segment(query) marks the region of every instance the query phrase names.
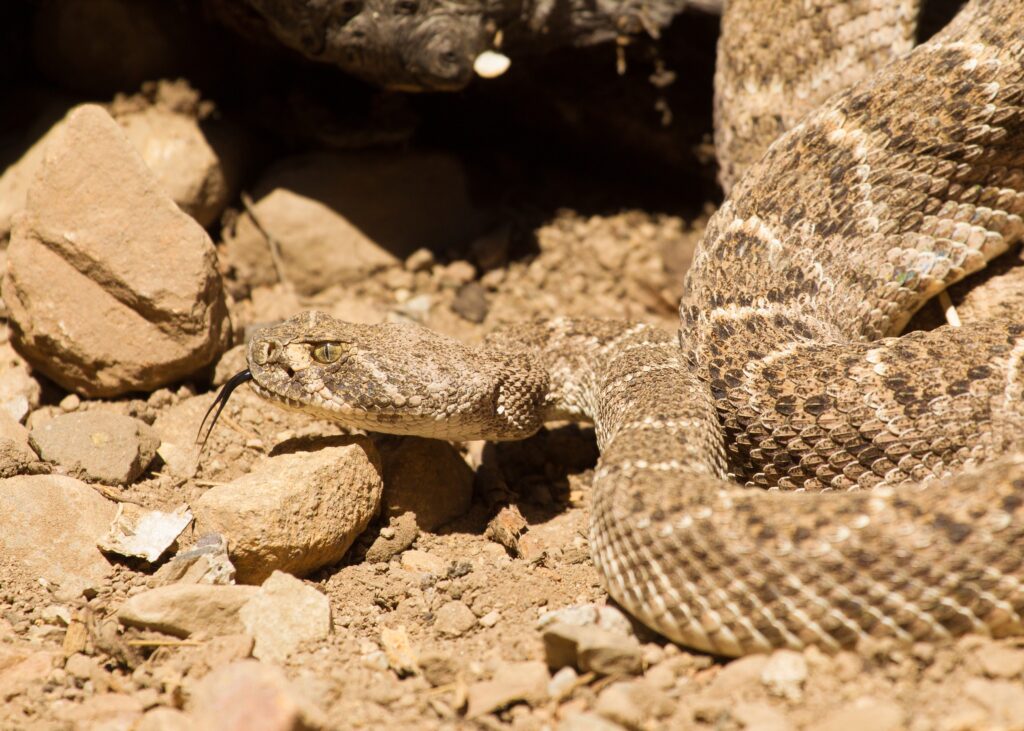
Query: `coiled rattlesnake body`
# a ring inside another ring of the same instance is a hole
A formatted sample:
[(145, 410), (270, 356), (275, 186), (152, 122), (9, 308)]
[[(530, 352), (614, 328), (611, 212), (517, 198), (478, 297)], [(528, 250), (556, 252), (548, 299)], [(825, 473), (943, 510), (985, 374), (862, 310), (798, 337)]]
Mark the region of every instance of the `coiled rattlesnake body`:
[(929, 642), (973, 631), (999, 636), (1024, 631), (1024, 452), (1019, 451), (1024, 417), (1024, 324), (1001, 318), (893, 337), (928, 299), (1017, 244), (1024, 230), (1024, 6), (1018, 0), (974, 1), (938, 36), (821, 106), (789, 131), (733, 186), (731, 196), (710, 222), (685, 284), (678, 339), (642, 325), (584, 320), (556, 320), (508, 327), (475, 350), (415, 327), (350, 325), (310, 312), (256, 334), (249, 347), (249, 364), (256, 392), (279, 403), (367, 429), (456, 439), (525, 437), (554, 415), (593, 419), (602, 453), (595, 476), (591, 529), (592, 554), (609, 593), (645, 623), (683, 645), (726, 655), (811, 645), (834, 651), (875, 635)]

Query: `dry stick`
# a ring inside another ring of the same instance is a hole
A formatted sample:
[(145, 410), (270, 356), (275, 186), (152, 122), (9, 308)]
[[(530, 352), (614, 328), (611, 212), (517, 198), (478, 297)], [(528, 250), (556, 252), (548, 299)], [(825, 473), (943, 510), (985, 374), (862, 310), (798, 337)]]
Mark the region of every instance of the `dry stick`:
[(244, 207), (257, 229), (266, 239), (274, 267), (279, 281), (289, 292), (293, 292), (293, 287), (286, 277), (278, 241), (261, 223), (255, 211), (255, 205), (250, 195), (243, 191), (240, 196)]
[(938, 294), (938, 301), (944, 312), (947, 323), (952, 327), (956, 328), (961, 327), (962, 323), (947, 291), (944, 290)]
[(90, 483), (89, 486), (105, 497), (117, 503), (128, 503), (143, 507), (145, 506), (141, 501), (124, 496), (111, 488), (102, 484)]

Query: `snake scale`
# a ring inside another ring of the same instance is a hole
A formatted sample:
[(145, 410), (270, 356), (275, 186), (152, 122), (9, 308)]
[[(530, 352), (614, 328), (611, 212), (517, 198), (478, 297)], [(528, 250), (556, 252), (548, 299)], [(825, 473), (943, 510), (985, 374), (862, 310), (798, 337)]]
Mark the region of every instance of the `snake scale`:
[[(259, 394), (282, 405), (369, 430), (459, 440), (524, 438), (554, 417), (593, 420), (601, 455), (595, 472), (590, 534), (592, 556), (609, 594), (645, 624), (684, 646), (728, 656), (785, 648), (853, 649), (865, 638), (936, 642), (972, 631), (999, 637), (1024, 632), (1024, 372), (1024, 327), (1006, 307), (990, 318), (897, 336), (925, 301), (1017, 245), (1024, 233), (1024, 8), (1020, 0), (973, 0), (932, 40), (905, 54), (908, 33), (886, 31), (888, 1), (823, 2), (793, 4), (835, 14), (837, 7), (868, 6), (878, 26), (857, 29), (878, 44), (867, 76), (796, 121), (759, 110), (724, 135), (723, 146), (792, 126), (759, 160), (723, 164), (732, 193), (710, 221), (684, 285), (678, 337), (636, 323), (562, 319), (507, 325), (475, 349), (413, 325), (350, 325), (312, 311), (258, 332), (249, 343), (247, 377)], [(736, 114), (737, 99), (761, 97), (749, 64), (735, 63), (733, 96), (718, 103), (719, 118)], [(851, 60), (835, 56), (820, 75), (831, 79)], [(760, 76), (779, 96), (800, 88)]]

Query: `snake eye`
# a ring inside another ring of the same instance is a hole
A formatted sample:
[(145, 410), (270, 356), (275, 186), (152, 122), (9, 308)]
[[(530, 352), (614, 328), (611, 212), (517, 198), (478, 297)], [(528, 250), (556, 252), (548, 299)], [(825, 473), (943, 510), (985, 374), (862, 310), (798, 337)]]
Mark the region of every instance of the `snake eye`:
[(340, 343), (334, 342), (327, 342), (319, 345), (312, 352), (313, 358), (318, 362), (324, 364), (330, 364), (338, 361), (346, 349)]

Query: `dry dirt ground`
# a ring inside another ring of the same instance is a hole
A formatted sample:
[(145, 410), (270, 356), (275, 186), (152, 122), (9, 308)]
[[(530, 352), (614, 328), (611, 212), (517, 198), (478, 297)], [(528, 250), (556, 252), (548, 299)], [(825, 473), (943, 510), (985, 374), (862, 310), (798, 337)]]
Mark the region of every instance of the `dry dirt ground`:
[[(555, 423), (524, 443), (455, 445), (446, 451), (375, 437), (372, 446), (405, 470), (403, 490), (438, 489), (414, 508), (420, 527), (393, 509), (374, 518), (342, 559), (302, 577), (303, 584), (326, 597), (330, 620), (325, 631), (273, 657), (252, 660), (254, 635), (277, 627), (221, 632), (213, 611), (190, 635), (118, 621), (119, 607), (158, 584), (157, 570), (202, 537), (190, 526), (162, 557), (152, 562), (105, 553), (112, 569), (77, 592), (41, 577), (37, 556), (59, 556), (63, 535), (31, 533), (3, 493), (12, 479), (0, 480), (0, 529), (0, 728), (5, 729), (477, 729), (636, 729), (948, 731), (1024, 729), (1024, 640), (970, 637), (946, 646), (874, 646), (830, 657), (812, 649), (730, 661), (682, 650), (602, 608), (609, 604), (588, 555), (587, 520), (595, 446), (588, 427)], [(16, 418), (34, 432), (61, 415), (108, 411), (152, 425), (163, 442), (189, 447), (217, 387), (244, 366), (239, 346), (250, 329), (313, 307), (353, 321), (413, 321), (473, 343), (501, 322), (560, 314), (641, 319), (672, 329), (681, 279), (715, 200), (701, 185), (688, 185), (690, 204), (666, 213), (661, 205), (615, 206), (586, 171), (502, 163), (488, 170), (486, 192), (472, 188), (468, 201), (451, 192), (433, 210), (415, 210), (415, 191), (389, 190), (399, 233), (421, 232), (448, 210), (486, 211), (478, 228), (446, 247), (444, 230), (433, 252), (352, 237), (342, 209), (320, 219), (301, 206), (318, 195), (273, 201), (265, 172), (286, 155), (250, 142), (248, 162), (225, 189), (222, 212), (204, 223), (214, 240), (235, 336), (211, 368), (162, 387), (112, 398), (79, 397), (32, 369), (26, 386), (24, 361), (10, 349), (11, 324), (3, 323), (0, 395), (28, 405)], [(287, 445), (345, 433), (338, 426), (278, 410), (242, 388), (233, 396), (194, 469), (165, 450), (124, 486), (97, 480), (54, 459), (17, 463), (16, 473), (76, 474), (111, 504), (169, 511), (239, 478)], [(568, 657), (553, 648), (551, 613), (568, 625), (602, 628), (594, 658)], [(160, 105), (153, 88), (108, 108), (117, 116)], [(435, 502), (462, 499), (469, 507), (426, 529)], [(46, 129), (6, 142), (12, 165)], [(312, 216), (318, 228), (306, 238), (289, 239), (287, 225)], [(326, 238), (331, 260), (304, 261), (304, 248)], [(359, 175), (368, 187), (392, 168), (370, 161)], [(193, 101), (170, 106), (193, 120), (211, 112)], [(663, 183), (619, 178), (615, 190), (648, 190)], [(317, 271), (335, 267), (347, 281), (322, 287)], [(333, 154), (307, 142), (302, 152), (317, 165)], [(502, 179), (507, 171), (530, 192), (509, 191)], [(349, 200), (351, 190), (323, 195), (332, 201)], [(280, 633), (305, 631), (283, 622)], [(272, 236), (255, 235), (254, 220)]]

